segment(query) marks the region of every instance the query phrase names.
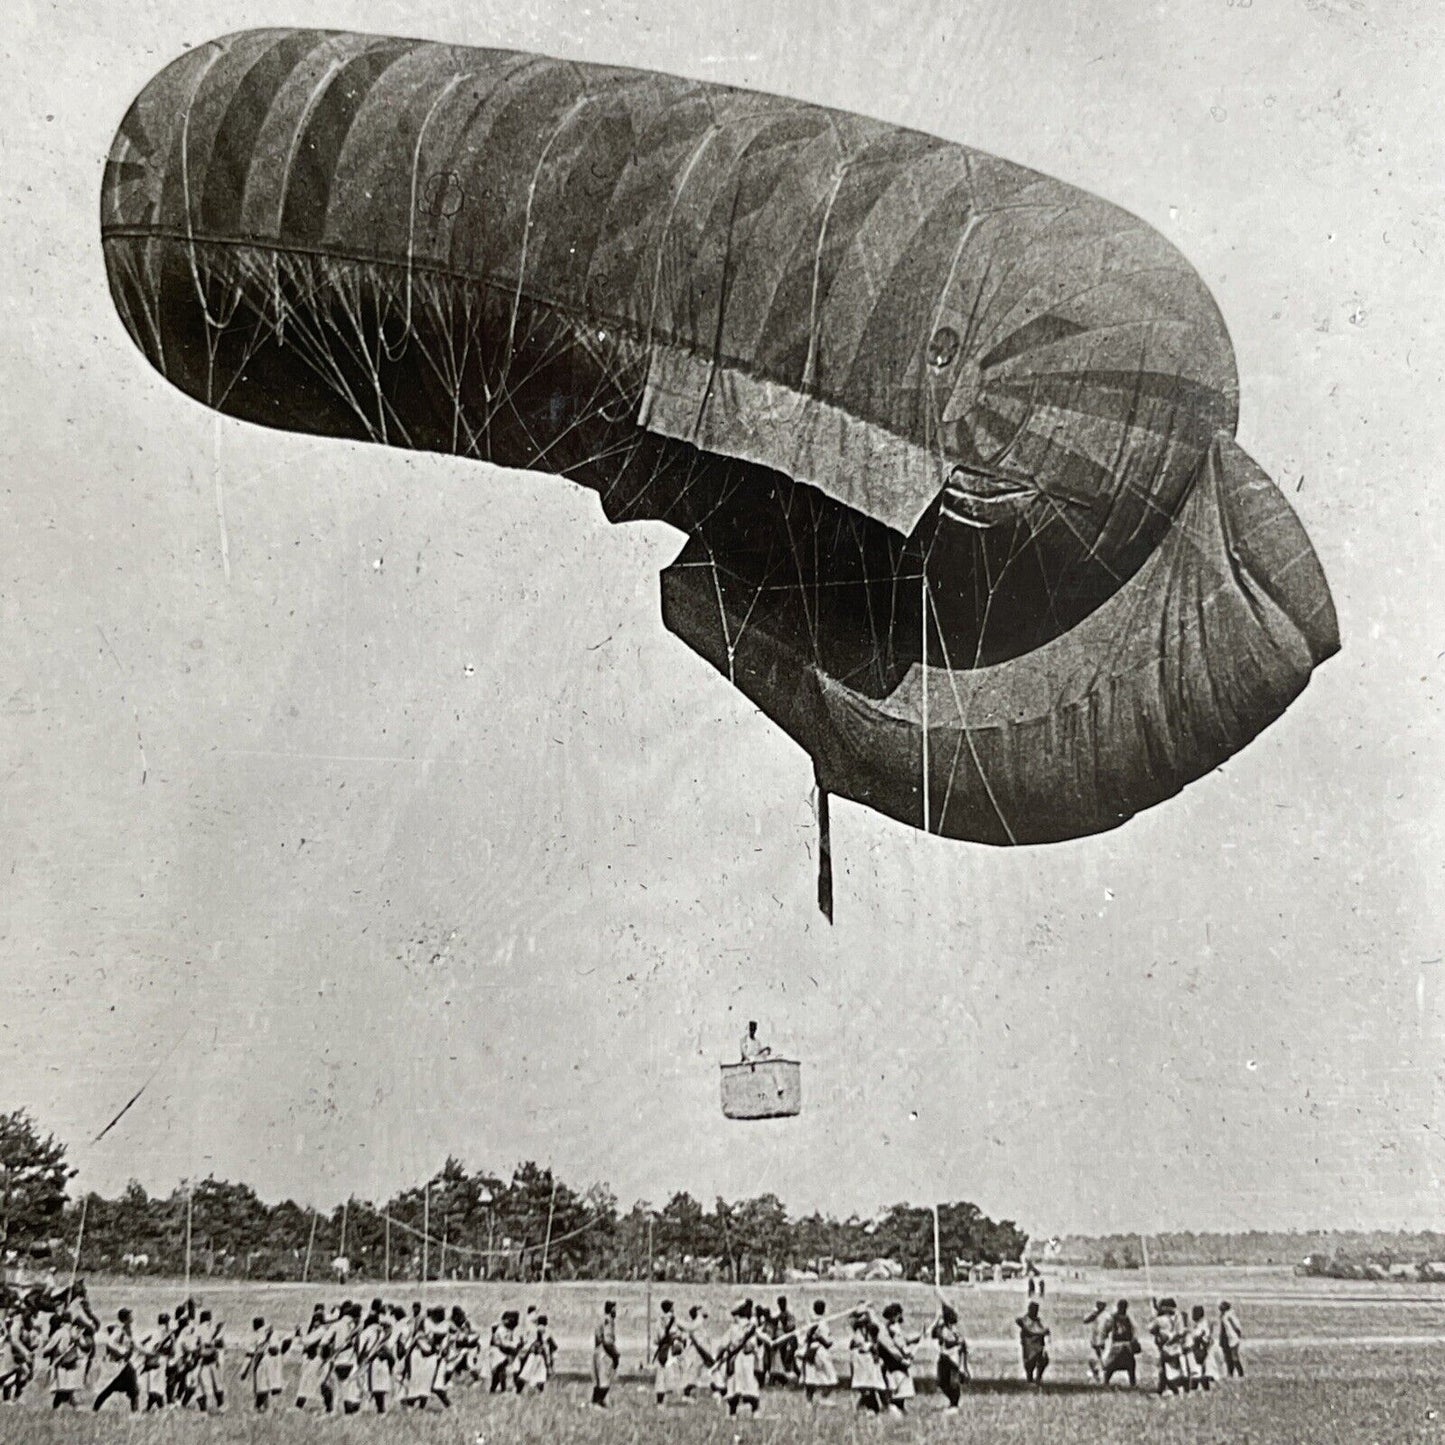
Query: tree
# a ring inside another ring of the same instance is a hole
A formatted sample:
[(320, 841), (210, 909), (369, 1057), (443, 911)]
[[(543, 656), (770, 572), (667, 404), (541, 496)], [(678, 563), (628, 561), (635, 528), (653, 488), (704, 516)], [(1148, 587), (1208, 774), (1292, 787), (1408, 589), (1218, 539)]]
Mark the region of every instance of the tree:
[(76, 1171), (66, 1163), (67, 1147), (52, 1134), (43, 1136), (27, 1111), (20, 1109), (0, 1116), (0, 1251), (19, 1248), (49, 1238), (60, 1219), (66, 1202), (66, 1186)]

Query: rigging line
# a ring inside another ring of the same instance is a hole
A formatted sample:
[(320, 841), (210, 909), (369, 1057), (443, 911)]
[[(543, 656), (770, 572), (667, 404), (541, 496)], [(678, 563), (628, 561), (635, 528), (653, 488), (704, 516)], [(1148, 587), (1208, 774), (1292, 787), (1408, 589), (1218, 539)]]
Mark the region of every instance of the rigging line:
[(170, 1050), (157, 1064), (143, 1083), (95, 1137), (91, 1142), (98, 1143), (106, 1136), (142, 1096), (157, 1076), (178, 1050), (181, 1044), (189, 1037), (191, 1031), (189, 1027), (176, 1041)]

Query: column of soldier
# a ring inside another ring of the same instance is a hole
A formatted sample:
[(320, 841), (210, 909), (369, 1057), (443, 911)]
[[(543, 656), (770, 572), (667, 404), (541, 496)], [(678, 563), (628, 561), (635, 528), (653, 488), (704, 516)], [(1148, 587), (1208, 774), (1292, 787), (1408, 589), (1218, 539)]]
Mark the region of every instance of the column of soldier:
[[(484, 1337), (460, 1306), (389, 1303), (315, 1305), (308, 1323), (287, 1329), (256, 1315), (239, 1346), (239, 1388), (259, 1413), (282, 1404), (287, 1365), (297, 1366), (294, 1407), (351, 1415), (367, 1407), (384, 1414), (393, 1402), (408, 1410), (449, 1409), (456, 1384), (485, 1384), (491, 1393), (541, 1394), (554, 1371), (558, 1347), (545, 1313), (505, 1310)], [(718, 1336), (700, 1304), (681, 1316), (666, 1299), (648, 1336), (648, 1369), (657, 1406), (676, 1398), (717, 1397), (731, 1413), (758, 1411), (762, 1391), (772, 1383), (801, 1385), (810, 1404), (842, 1382), (832, 1352), (846, 1342), (850, 1392), (862, 1412), (904, 1414), (915, 1393), (915, 1365), (921, 1344), (936, 1353), (936, 1380), (947, 1410), (957, 1410), (971, 1371), (957, 1310), (942, 1300), (926, 1328), (909, 1331), (901, 1303), (878, 1311), (863, 1301), (832, 1314), (820, 1299), (800, 1325), (781, 1296), (775, 1310), (746, 1298), (734, 1305), (727, 1330)], [(78, 1407), (89, 1390), (94, 1411), (114, 1398), (146, 1412), (176, 1408), (218, 1413), (226, 1408), (225, 1325), (190, 1299), (145, 1326), (123, 1308), (108, 1327), (95, 1315), (82, 1283), (55, 1291), (39, 1289), (4, 1300), (0, 1321), (0, 1401), (17, 1403), (31, 1386), (48, 1393), (52, 1408)], [(1160, 1394), (1207, 1389), (1224, 1373), (1242, 1375), (1242, 1330), (1231, 1306), (1222, 1302), (1217, 1325), (1197, 1306), (1188, 1314), (1168, 1298), (1157, 1301), (1147, 1334), (1156, 1346)], [(1090, 1315), (1090, 1376), (1104, 1386), (1119, 1372), (1135, 1385), (1140, 1341), (1124, 1300), (1111, 1312), (1102, 1300)], [(591, 1406), (604, 1409), (621, 1365), (614, 1301), (607, 1301), (592, 1338)], [(1034, 1300), (1017, 1323), (1025, 1379), (1040, 1386), (1048, 1369), (1051, 1332)]]
[(393, 1399), (406, 1409), (450, 1408), (452, 1385), (487, 1380), (491, 1391), (540, 1392), (553, 1372), (557, 1346), (544, 1313), (505, 1311), (484, 1342), (461, 1307), (388, 1304), (376, 1298), (366, 1307), (350, 1299), (330, 1308), (317, 1303), (307, 1323), (288, 1330), (256, 1315), (238, 1348), (229, 1344), (224, 1323), (190, 1299), (159, 1315), (152, 1326), (136, 1321), (131, 1309), (120, 1309), (114, 1322), (104, 1326), (93, 1310), (83, 1284), (56, 1291), (37, 1290), (11, 1299), (0, 1316), (0, 1401), (18, 1403), (32, 1384), (48, 1393), (52, 1408), (79, 1407), (82, 1395), (94, 1387), (91, 1407), (100, 1411), (113, 1397), (126, 1401), (133, 1412), (193, 1408), (203, 1413), (225, 1411), (227, 1401), (225, 1359), (229, 1346), (241, 1356), (239, 1384), (257, 1412), (269, 1411), (285, 1393), (284, 1370), (289, 1360), (299, 1365), (294, 1405), (350, 1415), (368, 1402), (381, 1414)]

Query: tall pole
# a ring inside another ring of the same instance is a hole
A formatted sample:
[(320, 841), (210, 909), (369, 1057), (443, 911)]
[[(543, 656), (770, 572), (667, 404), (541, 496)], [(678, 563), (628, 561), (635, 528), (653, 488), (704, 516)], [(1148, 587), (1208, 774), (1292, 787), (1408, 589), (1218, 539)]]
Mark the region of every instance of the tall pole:
[(447, 1277), (446, 1270), (446, 1262), (448, 1239), (448, 1216), (444, 1213), (441, 1238), (441, 1251), (439, 1273), (439, 1279), (445, 1281)]
[(652, 1289), (654, 1266), (653, 1235), (653, 1214), (649, 1211), (647, 1223), (647, 1244), (648, 1266), (645, 1307), (645, 1336), (643, 1368), (646, 1369), (651, 1360), (652, 1298)]
[(68, 1293), (74, 1289), (84, 1237), (86, 1217), (88, 1202), (88, 1192), (83, 1195), (77, 1237), (70, 1276)]
[(386, 1282), (390, 1283), (391, 1263), (391, 1222), (389, 1212), (384, 1217), (385, 1226), (384, 1241), (384, 1274)]
[(1146, 1286), (1152, 1309), (1155, 1298), (1152, 1283), (1149, 1255), (1146, 1236), (1139, 1235), (1143, 1257), (1143, 1261), (1146, 1278)]
[(192, 1255), (193, 1195), (193, 1183), (188, 1182), (185, 1240), (185, 1298), (189, 1302), (191, 1285)]
[(313, 1207), (311, 1214), (311, 1225), (303, 1267), (303, 1275), (302, 1284), (306, 1283), (309, 1277), (309, 1270), (315, 1239), (317, 1224), (317, 1214)]
[(553, 1221), (557, 1188), (557, 1182), (554, 1174), (552, 1183), (540, 1268), (539, 1281), (545, 1283)]
[(936, 1202), (932, 1207), (934, 1270), (934, 1276), (935, 1290), (941, 1300), (941, 1265), (939, 1208)]
[(425, 1296), (425, 1287), (429, 1272), (429, 1209), (430, 1185), (428, 1180), (424, 1187), (424, 1206), (422, 1276), (422, 1292)]
[(343, 1204), (343, 1212), (340, 1230), (340, 1237), (338, 1255), (344, 1258), (346, 1254), (347, 1219), (349, 1206), (349, 1197)]

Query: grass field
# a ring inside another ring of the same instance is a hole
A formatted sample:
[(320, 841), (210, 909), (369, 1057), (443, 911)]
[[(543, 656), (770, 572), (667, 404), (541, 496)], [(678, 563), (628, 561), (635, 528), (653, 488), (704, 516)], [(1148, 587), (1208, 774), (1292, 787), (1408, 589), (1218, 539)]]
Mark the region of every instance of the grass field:
[[(1049, 1383), (1039, 1392), (1023, 1386), (1010, 1325), (1026, 1301), (1021, 1287), (951, 1290), (970, 1340), (975, 1380), (958, 1415), (943, 1415), (939, 1396), (923, 1391), (904, 1420), (858, 1417), (846, 1390), (811, 1410), (796, 1390), (769, 1390), (757, 1419), (732, 1420), (712, 1401), (655, 1407), (639, 1370), (645, 1339), (644, 1291), (640, 1285), (431, 1285), (430, 1301), (462, 1304), (476, 1321), (489, 1322), (504, 1306), (534, 1304), (548, 1313), (560, 1345), (559, 1375), (542, 1399), (489, 1398), (474, 1386), (460, 1388), (451, 1413), (327, 1418), (285, 1407), (279, 1415), (255, 1416), (234, 1377), (242, 1361), (234, 1348), (226, 1364), (232, 1392), (224, 1418), (204, 1418), (194, 1413), (132, 1418), (118, 1401), (103, 1414), (51, 1412), (34, 1388), (19, 1407), (0, 1407), (0, 1443), (123, 1442), (132, 1445), (191, 1439), (231, 1445), (322, 1440), (374, 1445), (393, 1440), (496, 1445), (511, 1441), (588, 1445), (649, 1441), (720, 1445), (748, 1442), (965, 1439), (971, 1442), (1096, 1442), (1145, 1439), (1161, 1442), (1376, 1442), (1445, 1441), (1445, 1287), (1340, 1286), (1292, 1277), (1282, 1271), (1156, 1271), (1155, 1290), (1215, 1310), (1221, 1297), (1231, 1298), (1245, 1321), (1248, 1377), (1204, 1394), (1161, 1402), (1146, 1389), (1101, 1391), (1087, 1384), (1086, 1311), (1094, 1298), (1130, 1297), (1140, 1315), (1147, 1307), (1139, 1274), (1053, 1279), (1043, 1312), (1055, 1331)], [(314, 1299), (368, 1298), (377, 1291), (364, 1282), (349, 1289), (197, 1283), (194, 1292), (226, 1322), (233, 1342), (243, 1338), (255, 1313), (285, 1325), (299, 1319)], [(585, 1410), (590, 1335), (604, 1298), (617, 1298), (624, 1371), (607, 1415)], [(835, 1310), (862, 1296), (879, 1304), (897, 1298), (916, 1327), (927, 1324), (933, 1293), (921, 1285), (826, 1285), (787, 1287), (795, 1313), (820, 1296)], [(94, 1284), (92, 1298), (107, 1318), (124, 1302), (146, 1323), (182, 1294), (176, 1283), (120, 1281)], [(706, 1304), (719, 1332), (736, 1291), (715, 1286), (657, 1285), (652, 1298)], [(387, 1297), (409, 1299), (412, 1292), (394, 1282)], [(933, 1369), (926, 1357), (916, 1367), (921, 1382)], [(1153, 1373), (1146, 1347), (1140, 1382)], [(769, 1298), (779, 1290), (760, 1286), (752, 1294)]]

